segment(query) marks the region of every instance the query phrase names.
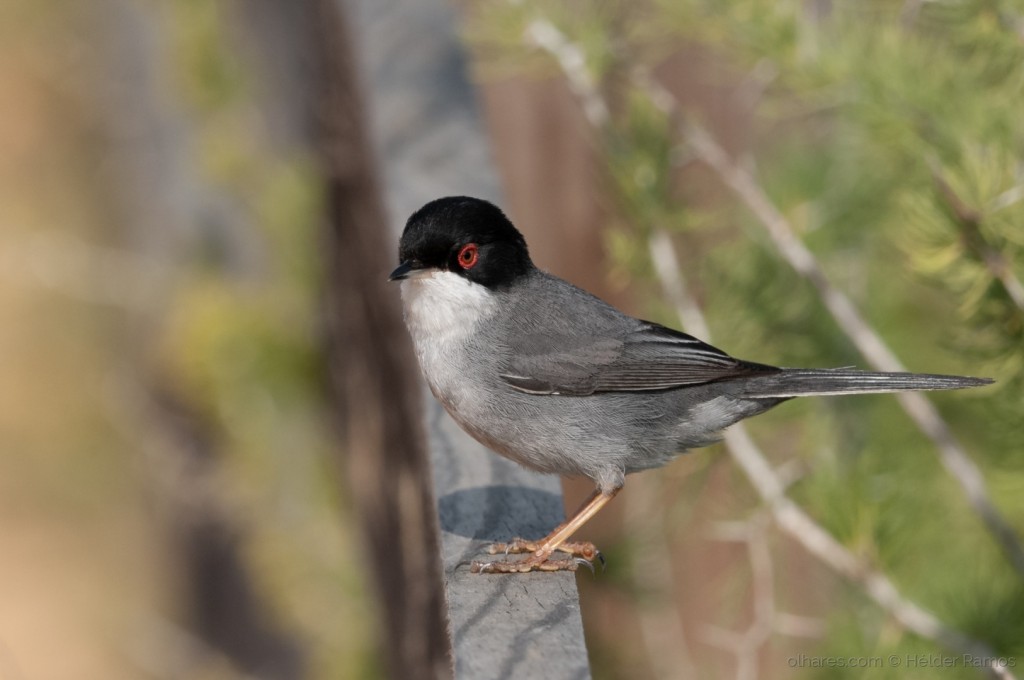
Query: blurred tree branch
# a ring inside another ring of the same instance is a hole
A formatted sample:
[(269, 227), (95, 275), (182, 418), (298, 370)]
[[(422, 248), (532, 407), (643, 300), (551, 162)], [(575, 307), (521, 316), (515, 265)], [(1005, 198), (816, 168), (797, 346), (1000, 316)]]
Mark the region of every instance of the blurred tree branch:
[(241, 549), (241, 532), (225, 509), (216, 489), (218, 458), (213, 431), (199, 410), (191, 406), (169, 380), (155, 379), (146, 400), (151, 409), (148, 415), (158, 421), (179, 459), (156, 461), (166, 468), (158, 479), (165, 481), (163, 491), (173, 510), (167, 514), (173, 519), (179, 546), (175, 552), (183, 558), (190, 625), (195, 627), (196, 638), (214, 649), (220, 650), (249, 676), (269, 680), (294, 680), (305, 677), (305, 660), (295, 640), (278, 626), (253, 581)]
[[(785, 485), (740, 423), (726, 431), (725, 440), (728, 450), (771, 513), (777, 524), (822, 562), (857, 585), (903, 627), (954, 652), (990, 658), (985, 668), (993, 678), (1014, 678), (1008, 668), (998, 662), (992, 647), (951, 627), (903, 596), (888, 576), (876, 570), (845, 547), (786, 495)], [(877, 369), (893, 371), (905, 370), (879, 336), (861, 317), (848, 298), (832, 286), (812, 253), (799, 241), (791, 227), (747, 170), (734, 163), (705, 130), (685, 122), (680, 132), (694, 150), (748, 206), (768, 230), (781, 256), (814, 285), (821, 299), (844, 331)], [(1024, 573), (1024, 555), (1016, 536), (988, 498), (980, 472), (965, 454), (932, 404), (919, 394), (911, 393), (897, 395), (919, 428), (938, 446), (941, 459), (953, 477), (962, 485), (969, 500), (1019, 572)], [(527, 22), (522, 39), (552, 55), (575, 93), (589, 122), (601, 133), (611, 122), (610, 108), (598, 90), (597, 80), (588, 68), (585, 50), (567, 38), (552, 22), (540, 16)], [(688, 292), (668, 234), (649, 224), (649, 248), (660, 283), (679, 314), (684, 327), (711, 342), (704, 315)], [(643, 71), (631, 72), (631, 82), (665, 113), (677, 118), (677, 105), (671, 94), (657, 86)], [(741, 670), (752, 668), (742, 660), (767, 639), (758, 631), (756, 620), (753, 628), (739, 637), (729, 632), (726, 646), (736, 649)]]
[[(772, 514), (776, 524), (822, 562), (862, 588), (867, 595), (904, 627), (959, 654), (969, 654), (992, 658), (997, 656), (989, 646), (946, 625), (934, 615), (903, 596), (895, 585), (885, 574), (876, 570), (845, 547), (786, 495), (784, 483), (742, 424), (733, 425), (725, 434), (726, 449), (742, 470)], [(656, 261), (656, 272), (668, 298), (685, 302), (686, 315), (680, 315), (680, 322), (684, 328), (708, 328), (703, 313), (687, 292), (679, 263), (668, 235), (655, 228), (655, 238), (663, 246)], [(988, 667), (993, 677), (1009, 679), (1014, 677), (1008, 669), (993, 663)]]
[[(937, 165), (932, 164), (932, 173), (937, 192), (962, 231), (965, 246), (982, 262), (994, 280), (999, 281), (1009, 298), (1019, 310), (1024, 311), (1024, 285), (1015, 274), (1010, 263), (1006, 257), (988, 243), (979, 228), (984, 216), (980, 211), (968, 205), (956, 192)], [(1011, 195), (1004, 199), (999, 207), (1006, 207), (1013, 201), (1021, 199)]]
[(342, 437), (339, 460), (360, 517), (369, 566), (384, 617), (383, 657), (393, 678), (445, 678), (451, 674), (440, 565), (437, 522), (421, 410), (418, 374), (393, 290), (388, 290), (386, 278), (394, 252), (381, 201), (350, 41), (352, 37), (338, 3), (333, 0), (308, 0), (315, 79), (313, 108), (315, 148), (319, 149), (326, 183), (325, 257), (328, 266), (325, 293), (330, 384)]
[[(903, 371), (907, 370), (878, 333), (867, 323), (847, 296), (833, 286), (810, 250), (799, 240), (789, 222), (771, 202), (752, 174), (731, 159), (706, 131), (692, 123), (684, 123), (683, 128), (686, 140), (748, 207), (769, 233), (779, 253), (790, 265), (813, 285), (825, 307), (872, 367), (882, 371)], [(1024, 576), (1024, 550), (1015, 532), (990, 499), (982, 473), (963, 448), (930, 400), (920, 392), (902, 392), (894, 395), (919, 429), (935, 444), (943, 464), (951, 476), (962, 488), (970, 504), (1003, 550), (1007, 558), (1020, 575)]]

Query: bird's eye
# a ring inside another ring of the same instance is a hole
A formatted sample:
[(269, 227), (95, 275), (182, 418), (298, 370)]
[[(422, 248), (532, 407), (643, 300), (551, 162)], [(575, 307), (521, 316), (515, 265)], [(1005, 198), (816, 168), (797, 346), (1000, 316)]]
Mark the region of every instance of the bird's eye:
[(468, 270), (475, 266), (479, 257), (478, 248), (476, 244), (467, 244), (460, 249), (457, 258), (459, 264), (464, 270)]

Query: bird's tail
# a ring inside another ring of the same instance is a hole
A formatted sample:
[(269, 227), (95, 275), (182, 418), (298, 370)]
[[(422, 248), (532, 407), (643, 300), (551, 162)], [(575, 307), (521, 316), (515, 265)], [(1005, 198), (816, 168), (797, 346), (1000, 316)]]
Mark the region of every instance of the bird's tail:
[(905, 373), (871, 372), (845, 368), (835, 369), (784, 369), (751, 377), (744, 381), (743, 396), (751, 399), (854, 394), (885, 393), (908, 391), (961, 389), (981, 386), (993, 383), (993, 379), (944, 375)]

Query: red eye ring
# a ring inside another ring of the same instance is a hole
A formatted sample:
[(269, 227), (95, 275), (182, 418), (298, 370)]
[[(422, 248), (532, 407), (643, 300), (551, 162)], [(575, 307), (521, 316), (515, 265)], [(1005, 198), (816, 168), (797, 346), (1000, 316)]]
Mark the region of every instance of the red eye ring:
[(459, 266), (466, 270), (468, 270), (475, 266), (479, 258), (479, 254), (477, 245), (472, 243), (466, 245), (461, 248), (458, 254), (457, 259)]

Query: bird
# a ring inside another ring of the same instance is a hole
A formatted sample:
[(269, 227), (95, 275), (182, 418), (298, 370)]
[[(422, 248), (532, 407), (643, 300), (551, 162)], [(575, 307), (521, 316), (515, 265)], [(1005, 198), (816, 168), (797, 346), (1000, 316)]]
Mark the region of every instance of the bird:
[(622, 490), (627, 474), (664, 466), (687, 451), (719, 441), (725, 428), (795, 397), (970, 388), (990, 384), (992, 379), (945, 375), (864, 371), (848, 368), (784, 368), (739, 359), (686, 333), (625, 314), (595, 296), (533, 265), (524, 237), (498, 206), (484, 200), (466, 196), (448, 196), (431, 201), (410, 215), (398, 243), (398, 264), (388, 280), (399, 281), (403, 315), (423, 377), (435, 398), (469, 435), (496, 453), (538, 472), (590, 478), (596, 487), (576, 512), (541, 540), (515, 539), (489, 546), (488, 555), (505, 557), (472, 561), (470, 568), (478, 574), (573, 570), (601, 555), (591, 543), (569, 541), (576, 532)]

